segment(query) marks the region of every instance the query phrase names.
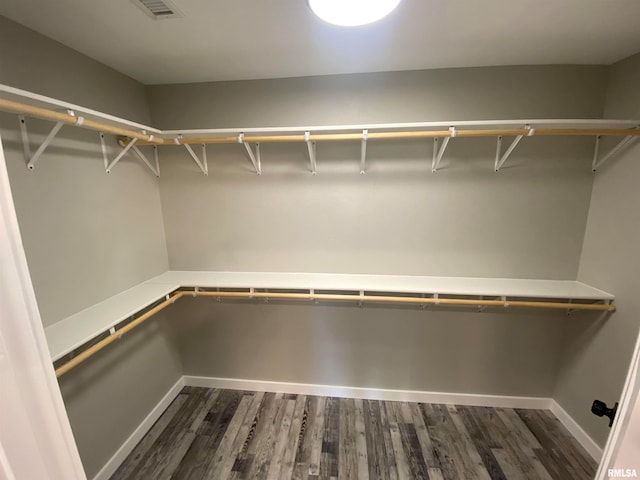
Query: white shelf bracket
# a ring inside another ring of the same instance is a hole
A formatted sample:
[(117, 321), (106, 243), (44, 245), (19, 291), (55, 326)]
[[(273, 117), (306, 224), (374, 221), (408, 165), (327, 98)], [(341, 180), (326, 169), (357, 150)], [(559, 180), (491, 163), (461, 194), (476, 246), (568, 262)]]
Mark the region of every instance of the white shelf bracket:
[[(203, 173), (204, 175), (208, 175), (208, 166), (206, 152), (206, 148), (205, 144), (202, 144), (202, 162), (198, 157), (193, 150), (189, 144), (185, 143), (184, 142), (184, 146), (194, 161)], [(174, 143), (180, 145), (180, 136), (179, 138), (174, 139)]]
[(433, 173), (436, 165), (436, 160), (438, 152), (438, 148), (439, 138), (434, 136), (433, 143), (432, 166), (432, 171)]
[(26, 162), (29, 162), (31, 158), (31, 154), (30, 147), (28, 139), (28, 134), (26, 124), (26, 119), (24, 115), (18, 115), (19, 122), (24, 153)]
[[(502, 142), (502, 137), (498, 137), (496, 155), (494, 166), (495, 172), (498, 172), (523, 138), (526, 135), (518, 135), (513, 141), (506, 151), (501, 156)], [(529, 125), (526, 125), (525, 128), (528, 132), (526, 136), (533, 136), (536, 130)]]
[(251, 161), (253, 165), (257, 175), (261, 175), (261, 165), (260, 148), (260, 144), (256, 142), (255, 153), (248, 143), (244, 142), (244, 134), (240, 133), (238, 136), (238, 143), (243, 144)]
[(599, 168), (606, 162), (614, 157), (627, 147), (631, 145), (634, 141), (638, 139), (638, 136), (630, 135), (625, 137), (615, 146), (606, 154), (600, 159), (598, 160), (599, 141), (600, 137), (596, 137), (596, 145), (593, 158), (592, 169), (594, 172)]
[(510, 305), (509, 304), (506, 296), (500, 296), (501, 300), (503, 303), (503, 307), (505, 308), (509, 308)]
[(366, 173), (365, 167), (366, 163), (366, 152), (368, 136), (368, 130), (364, 129), (366, 130), (363, 130), (363, 135), (361, 149), (361, 163), (360, 174), (363, 175)]
[(108, 167), (108, 161), (107, 152), (104, 133), (100, 132), (99, 134), (101, 146), (101, 150), (104, 162), (104, 166), (105, 170), (106, 171)]
[(159, 156), (158, 149), (157, 145), (153, 145), (154, 157), (157, 175), (159, 177), (160, 177), (160, 173)]
[(137, 138), (132, 138), (127, 144), (115, 158), (114, 160), (109, 163), (106, 152), (106, 148), (104, 144), (104, 135), (101, 134), (101, 143), (104, 160), (106, 167), (106, 173), (109, 174), (113, 168), (121, 159), (134, 145), (137, 141)]
[[(57, 122), (53, 127), (45, 139), (33, 155), (32, 155), (29, 143), (28, 132), (26, 123), (26, 119), (23, 115), (19, 115), (21, 135), (26, 163), (29, 170), (33, 170), (36, 162), (38, 161), (42, 154), (57, 134), (64, 124), (63, 122)], [(84, 117), (78, 117), (78, 124), (81, 125), (84, 121)]]
[[(571, 316), (572, 314), (576, 312), (576, 310), (571, 308), (567, 308), (566, 313), (567, 316)], [(572, 301), (572, 299), (569, 299), (568, 301), (568, 305), (571, 305)]]
[(593, 156), (592, 165), (592, 171), (595, 172), (597, 168), (598, 162), (599, 150), (601, 138), (601, 136), (597, 135), (595, 141), (594, 152)]
[[(436, 173), (443, 157), (445, 151), (451, 138), (457, 137), (457, 132), (455, 127), (449, 127), (450, 135), (444, 138), (441, 146), (438, 152), (434, 157), (432, 164), (432, 173)], [(437, 146), (437, 141), (434, 144), (434, 153), (435, 154), (435, 150)]]
[(495, 156), (494, 169), (496, 172), (499, 170), (502, 148), (503, 137), (498, 135), (497, 140), (496, 152)]
[(310, 162), (312, 176), (317, 174), (316, 153), (316, 142), (310, 140), (310, 132), (306, 131), (304, 135), (304, 139), (307, 146)]
[[(485, 306), (487, 305), (478, 305), (477, 309), (478, 313), (481, 313), (485, 311), (487, 307)], [(484, 296), (482, 294), (480, 297), (479, 295), (479, 300), (482, 301), (484, 300)]]
[(146, 157), (135, 144), (132, 148), (136, 154), (147, 166), (156, 176), (156, 177), (160, 177), (158, 157), (157, 151), (157, 147), (153, 146), (154, 150), (155, 160), (156, 166), (152, 165), (150, 161)]

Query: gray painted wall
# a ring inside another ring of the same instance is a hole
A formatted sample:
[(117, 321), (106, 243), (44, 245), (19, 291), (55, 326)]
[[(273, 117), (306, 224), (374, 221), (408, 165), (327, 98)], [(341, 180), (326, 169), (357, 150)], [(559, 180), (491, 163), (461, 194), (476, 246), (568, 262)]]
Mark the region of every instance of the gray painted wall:
[(393, 122), (465, 120), (531, 118), (599, 118), (602, 114), (606, 66), (522, 66), (512, 67), (467, 68), (309, 77), (301, 78), (147, 86), (154, 126), (161, 128), (209, 128), (347, 124), (369, 122)]
[(2, 83), (119, 116), (145, 124), (149, 122), (149, 108), (142, 84), (88, 57), (4, 17), (0, 15), (0, 56), (2, 63), (0, 70), (0, 79)]
[[(240, 145), (209, 146), (210, 176), (204, 178), (183, 147), (165, 147), (162, 152), (161, 194), (171, 269), (263, 271), (303, 271), (572, 279), (576, 277), (592, 182), (590, 167), (593, 140), (582, 138), (531, 138), (524, 142), (498, 175), (493, 170), (495, 139), (462, 139), (452, 140), (438, 175), (430, 174), (431, 141), (369, 143), (367, 176), (359, 176), (360, 143), (318, 144), (318, 176), (309, 175), (304, 144), (262, 145), (263, 176), (252, 175), (250, 165)], [(599, 117), (602, 113), (605, 72), (603, 67), (513, 67), (507, 68), (462, 69), (311, 78), (148, 87), (153, 122), (165, 128), (227, 126), (258, 126), (463, 119)]]
[[(163, 172), (160, 185), (171, 269), (262, 271), (296, 271), (576, 279), (593, 178), (590, 168), (593, 143), (587, 139), (526, 138), (500, 174), (493, 172), (495, 139), (456, 139), (451, 142), (439, 174), (430, 174), (431, 142), (369, 142), (367, 175), (359, 176), (360, 144), (318, 144), (318, 176), (309, 175), (304, 145), (262, 145), (263, 176), (256, 176), (240, 145), (208, 146), (210, 176), (202, 175), (183, 147), (166, 147), (160, 152)], [(513, 395), (551, 396), (566, 316), (562, 313), (431, 311), (335, 306), (257, 305), (219, 306), (213, 302), (184, 300), (172, 313), (185, 374), (370, 387)], [(164, 128), (297, 125), (461, 119), (599, 117), (602, 113), (606, 75), (603, 67), (519, 67), (413, 72), (148, 87), (153, 122)]]
[(309, 305), (271, 301), (269, 305), (199, 299), (183, 298), (169, 314), (176, 319), (170, 324), (175, 333), (185, 374), (206, 376), (359, 387), (502, 395), (551, 396), (564, 324), (563, 314), (540, 315), (531, 312), (514, 315), (509, 312), (481, 313), (452, 309), (391, 308), (334, 304)]
[[(31, 173), (26, 169), (16, 116), (1, 113), (0, 129), (23, 241), (43, 323), (48, 325), (166, 270), (167, 258), (157, 181), (143, 164), (131, 157), (123, 159), (109, 176), (105, 173), (97, 133), (64, 127)], [(115, 452), (182, 374), (175, 348), (160, 323), (152, 322), (61, 378), (60, 383), (68, 414), (87, 475), (91, 478)], [(144, 122), (149, 120), (144, 88), (135, 81), (36, 33), (0, 17), (0, 82)], [(28, 122), (34, 150), (53, 125), (33, 120)], [(113, 140), (108, 150), (112, 158), (117, 153)]]
[[(609, 318), (585, 320), (577, 317), (569, 322), (565, 342), (564, 355), (559, 372), (554, 397), (565, 409), (600, 445), (604, 446), (609, 432), (608, 422), (589, 413), (591, 402), (597, 398), (611, 404), (619, 400), (640, 325), (640, 300), (638, 296), (638, 273), (640, 266), (637, 248), (640, 243), (640, 225), (637, 219), (640, 199), (637, 181), (640, 176), (640, 145), (637, 141), (634, 145), (599, 170), (595, 179), (578, 279), (616, 294), (617, 312)], [(636, 88), (640, 79), (640, 53), (611, 66), (606, 102), (605, 115), (610, 118), (640, 118), (640, 94)]]
[(183, 374), (179, 356), (164, 316), (161, 312), (155, 317), (125, 336), (116, 343), (102, 350), (61, 378), (59, 382), (75, 438), (87, 477), (92, 478), (116, 452)]
[[(46, 326), (167, 270), (167, 257), (157, 180), (141, 161), (130, 155), (126, 156), (109, 175), (105, 174), (98, 133), (64, 126), (38, 163), (34, 172), (26, 169), (16, 115), (0, 113), (0, 124), (13, 194), (30, 270), (43, 322)], [(142, 85), (86, 57), (0, 16), (0, 82), (148, 123), (149, 114)], [(27, 119), (33, 153), (52, 127), (52, 123)], [(120, 151), (113, 138), (108, 138), (110, 159)]]

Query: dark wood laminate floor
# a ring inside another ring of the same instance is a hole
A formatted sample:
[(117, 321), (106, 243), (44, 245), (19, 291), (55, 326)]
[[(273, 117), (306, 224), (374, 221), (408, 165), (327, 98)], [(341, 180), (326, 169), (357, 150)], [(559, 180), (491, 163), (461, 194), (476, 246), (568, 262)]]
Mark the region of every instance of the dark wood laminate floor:
[(549, 411), (364, 400), (185, 387), (113, 476), (113, 480), (136, 479), (420, 479), (533, 479), (592, 479), (597, 465)]

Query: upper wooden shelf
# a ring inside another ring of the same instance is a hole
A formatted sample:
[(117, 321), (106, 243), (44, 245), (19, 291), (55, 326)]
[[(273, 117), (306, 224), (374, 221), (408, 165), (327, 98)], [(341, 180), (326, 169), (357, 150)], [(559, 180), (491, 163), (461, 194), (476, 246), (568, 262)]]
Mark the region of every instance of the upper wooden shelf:
[[(0, 84), (0, 111), (18, 114), (21, 120), (21, 134), (24, 144), (27, 167), (33, 170), (37, 161), (64, 124), (99, 132), (106, 172), (110, 172), (131, 147), (156, 176), (160, 177), (160, 167), (156, 148), (154, 153), (155, 165), (137, 148), (142, 145), (184, 146), (190, 156), (204, 174), (209, 174), (205, 144), (243, 144), (257, 174), (262, 174), (259, 147), (260, 143), (305, 143), (308, 151), (311, 173), (316, 174), (316, 142), (355, 141), (361, 142), (360, 171), (365, 174), (367, 142), (371, 140), (432, 139), (434, 144), (431, 170), (436, 173), (450, 140), (456, 137), (496, 137), (497, 141), (494, 171), (499, 171), (522, 139), (534, 136), (586, 136), (596, 138), (591, 170), (595, 171), (640, 136), (639, 120), (618, 119), (536, 119), (437, 121), (350, 125), (298, 126), (242, 128), (161, 130), (80, 106), (5, 85)], [(25, 116), (56, 122), (54, 127), (32, 156), (29, 152), (28, 132)], [(108, 159), (104, 141), (105, 132), (121, 137), (123, 148), (113, 160)], [(623, 137), (616, 146), (599, 158), (599, 146), (601, 136)], [(502, 142), (504, 137), (515, 137), (503, 153)], [(202, 155), (198, 156), (190, 145), (202, 145)]]
[(169, 271), (77, 313), (45, 329), (46, 336), (52, 360), (57, 360), (145, 308), (181, 287), (308, 290), (351, 291), (451, 295), (479, 297), (497, 297), (608, 301), (612, 301), (615, 296), (577, 281), (565, 280), (546, 280), (451, 277), (302, 273), (228, 272), (189, 271)]

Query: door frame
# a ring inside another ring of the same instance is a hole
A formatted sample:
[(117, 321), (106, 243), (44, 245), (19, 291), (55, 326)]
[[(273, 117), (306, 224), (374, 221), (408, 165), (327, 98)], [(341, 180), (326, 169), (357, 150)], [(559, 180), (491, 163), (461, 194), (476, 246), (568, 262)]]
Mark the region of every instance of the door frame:
[(640, 334), (639, 332), (636, 342), (631, 361), (623, 389), (614, 423), (603, 452), (595, 478), (597, 480), (605, 480), (610, 478), (609, 469), (636, 469), (640, 477), (640, 466), (637, 459), (637, 453), (633, 457), (636, 463), (632, 466), (623, 462), (629, 462), (629, 458), (626, 454), (626, 450), (634, 447), (634, 437), (638, 437), (640, 430), (640, 399), (639, 395), (640, 383)]
[(0, 136), (0, 386), (0, 477), (12, 480), (35, 478), (46, 480), (87, 480), (84, 471), (52, 364), (21, 238)]

